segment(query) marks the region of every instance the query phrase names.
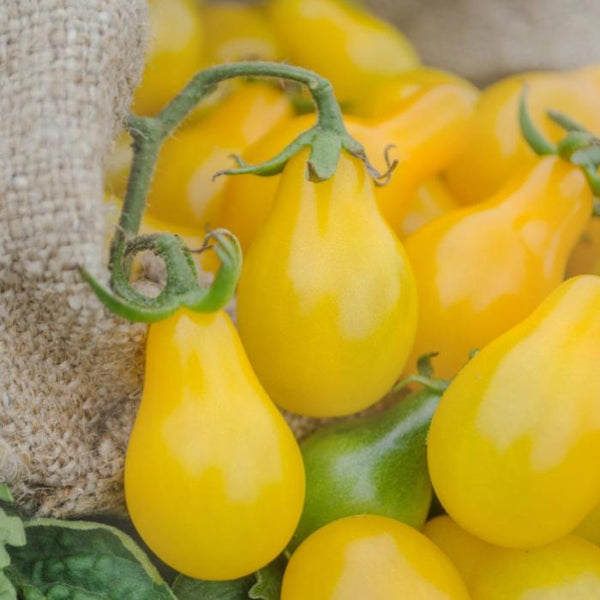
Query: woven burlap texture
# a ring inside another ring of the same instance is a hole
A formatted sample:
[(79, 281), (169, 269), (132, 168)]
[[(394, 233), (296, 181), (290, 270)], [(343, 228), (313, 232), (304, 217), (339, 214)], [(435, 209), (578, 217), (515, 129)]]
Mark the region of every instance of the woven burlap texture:
[(0, 478), (8, 482), (20, 503), (31, 512), (61, 516), (122, 507), (122, 471), (124, 450), (140, 390), (144, 329), (110, 317), (82, 282), (77, 266), (83, 264), (98, 274), (103, 272), (105, 232), (102, 205), (102, 162), (121, 121), (140, 76), (145, 38), (145, 0), (2, 0), (0, 8)]
[(600, 46), (597, 42), (597, 26), (600, 21), (600, 2), (594, 0), (366, 0), (380, 16), (388, 18), (402, 29), (416, 46), (425, 63), (457, 73), (479, 84), (486, 85), (502, 77), (519, 72), (543, 69), (569, 69), (600, 61)]

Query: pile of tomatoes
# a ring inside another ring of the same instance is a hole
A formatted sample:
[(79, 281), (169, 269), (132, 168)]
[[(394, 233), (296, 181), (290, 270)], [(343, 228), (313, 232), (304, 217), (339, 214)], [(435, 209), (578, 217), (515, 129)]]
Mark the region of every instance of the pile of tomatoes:
[[(600, 131), (600, 68), (592, 66), (568, 72), (532, 72), (510, 77), (481, 90), (458, 76), (420, 65), (417, 54), (399, 31), (345, 0), (271, 0), (264, 6), (184, 0), (150, 0), (151, 43), (142, 83), (135, 93), (133, 111), (155, 116), (199, 69), (221, 62), (254, 59), (285, 61), (315, 70), (332, 81), (349, 134), (362, 143), (372, 164), (381, 174), (397, 163), (385, 185), (377, 185), (363, 161), (342, 151), (334, 176), (318, 183), (307, 178), (308, 149), (293, 155), (280, 175), (211, 177), (231, 164), (231, 153), (254, 165), (275, 155), (316, 120), (302, 92), (270, 81), (234, 81), (206, 98), (160, 152), (143, 222), (146, 231), (170, 230), (198, 247), (208, 226), (233, 231), (245, 253), (237, 294), (237, 328), (223, 311), (201, 314), (185, 308), (149, 328), (144, 395), (129, 444), (125, 476), (127, 504), (135, 526), (152, 550), (169, 565), (191, 577), (222, 581), (246, 576), (284, 553), (289, 560), (282, 583), (282, 599), (600, 599), (600, 337), (600, 234), (593, 218), (594, 198), (590, 172), (599, 166), (559, 142), (568, 135)], [(390, 407), (374, 416), (328, 424), (299, 444), (276, 406), (306, 417), (337, 417), (358, 413), (398, 389)], [(128, 141), (124, 135), (108, 168), (107, 188), (117, 200), (123, 195), (128, 165)], [(545, 146), (531, 149), (518, 122), (524, 81), (529, 87), (527, 106)], [(197, 257), (204, 270), (215, 270), (214, 254), (205, 251)], [(571, 118), (549, 118), (549, 109)]]

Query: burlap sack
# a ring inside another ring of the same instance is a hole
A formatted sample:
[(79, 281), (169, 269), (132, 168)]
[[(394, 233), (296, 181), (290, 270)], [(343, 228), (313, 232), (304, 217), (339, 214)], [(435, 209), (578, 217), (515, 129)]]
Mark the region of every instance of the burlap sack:
[(425, 63), (453, 71), (480, 85), (485, 85), (513, 73), (539, 69), (569, 69), (600, 61), (600, 46), (597, 42), (597, 28), (600, 21), (600, 2), (594, 0), (366, 0), (379, 14), (397, 24), (415, 45)]
[(0, 479), (7, 481), (24, 507), (39, 514), (67, 515), (119, 508), (122, 504), (122, 468), (126, 438), (139, 397), (144, 329), (110, 317), (83, 283), (76, 267), (83, 264), (99, 274), (105, 271), (105, 231), (102, 203), (102, 160), (110, 146), (140, 76), (145, 38), (145, 0), (2, 0), (0, 10)]

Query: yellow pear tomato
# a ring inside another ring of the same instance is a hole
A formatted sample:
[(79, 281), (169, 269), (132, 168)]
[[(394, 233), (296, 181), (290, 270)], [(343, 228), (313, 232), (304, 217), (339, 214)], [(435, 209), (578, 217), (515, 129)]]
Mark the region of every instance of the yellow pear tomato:
[(600, 132), (600, 112), (597, 108), (600, 101), (598, 87), (591, 81), (575, 73), (537, 72), (513, 76), (496, 83), (483, 91), (476, 108), (471, 129), (462, 152), (445, 172), (447, 183), (460, 202), (470, 204), (481, 201), (498, 190), (513, 173), (523, 166), (536, 161), (536, 156), (523, 138), (519, 127), (518, 112), (524, 81), (529, 85), (528, 106), (535, 124), (547, 138), (557, 141), (564, 136), (564, 130), (547, 118), (546, 111), (552, 109), (562, 111), (594, 132)]
[(592, 207), (592, 193), (583, 173), (579, 168), (554, 156), (541, 158), (531, 167), (518, 172), (498, 193), (485, 202), (453, 211), (434, 220), (407, 237), (404, 242), (416, 277), (419, 300), (419, 322), (410, 365), (414, 370), (418, 357), (429, 352), (438, 352), (435, 371), (443, 378), (451, 377), (465, 364), (471, 351), (482, 347), (526, 317), (563, 279), (567, 260), (589, 218)]
[[(246, 252), (268, 217), (272, 209), (280, 179), (279, 175), (261, 177), (251, 174), (243, 174), (228, 177), (224, 187), (223, 196), (215, 222), (215, 226), (227, 228), (236, 235), (244, 252)], [(243, 157), (248, 164), (260, 164), (276, 155), (299, 135), (313, 125), (316, 117), (313, 113), (284, 121), (274, 128), (244, 152)]]
[(214, 174), (221, 169), (233, 166), (231, 154), (238, 154), (280, 122), (289, 118), (292, 112), (291, 104), (283, 92), (270, 85), (262, 83), (246, 83), (234, 91), (200, 122), (180, 130), (163, 144), (157, 163), (156, 170), (148, 198), (148, 213), (164, 222), (203, 230), (208, 225), (214, 225), (216, 211), (221, 200), (226, 178), (213, 179)]
[(388, 600), (394, 599), (429, 600), (468, 600), (469, 596), (465, 586), (452, 563), (438, 548), (419, 532), (396, 520), (380, 516), (360, 515), (337, 520), (316, 531), (301, 544), (292, 556), (285, 572), (282, 587), (281, 600)]
[(281, 178), (274, 206), (267, 221), (247, 253), (238, 291), (238, 322), (241, 336), (251, 361), (266, 390), (277, 404), (291, 411), (312, 416), (348, 415), (372, 404), (387, 392), (401, 372), (413, 343), (417, 309), (413, 277), (402, 245), (383, 219), (376, 207), (373, 183), (361, 161), (342, 152), (335, 175), (327, 181), (314, 183), (306, 179), (307, 151), (303, 150), (289, 161)]
[(496, 547), (468, 533), (460, 527), (447, 515), (442, 515), (429, 520), (423, 527), (421, 532), (448, 556), (457, 569), (464, 581), (468, 584), (478, 572), (481, 563), (489, 552)]
[(534, 599), (561, 600), (590, 599), (600, 597), (600, 548), (578, 537), (571, 535), (539, 548), (526, 550), (502, 548), (485, 543), (463, 530), (446, 515), (434, 519), (425, 525), (424, 532), (456, 565), (466, 584), (472, 600), (523, 600)]
[(403, 34), (389, 24), (380, 20), (354, 4), (343, 0), (270, 0), (268, 7), (271, 22), (287, 52), (286, 58), (294, 64), (315, 70), (331, 82), (340, 102), (354, 102), (370, 91), (375, 84), (418, 65), (419, 59), (413, 47)]
[(204, 60), (204, 29), (201, 17), (199, 2), (195, 0), (148, 0), (150, 30), (149, 43), (142, 80), (134, 95), (133, 111), (140, 115), (155, 115), (171, 100), (178, 94), (185, 85), (201, 68)]
[(399, 160), (398, 165), (389, 183), (378, 190), (378, 202), (384, 216), (395, 231), (400, 234), (402, 219), (407, 212), (410, 200), (420, 184), (447, 166), (463, 150), (466, 138), (472, 127), (472, 116), (479, 92), (469, 83), (462, 79), (441, 71), (420, 69), (405, 74), (381, 86), (373, 95), (373, 104), (369, 113), (363, 113), (366, 125), (374, 128), (387, 143), (393, 146), (390, 154)]
[(458, 202), (442, 179), (435, 177), (424, 182), (417, 190), (408, 203), (408, 209), (400, 224), (400, 233), (403, 238), (420, 228), (424, 225), (440, 216), (460, 207)]
[(125, 493), (129, 514), (142, 538), (159, 558), (175, 569), (191, 577), (213, 580), (235, 579), (259, 569), (277, 556), (290, 540), (300, 517), (304, 496), (304, 472), (300, 450), (284, 419), (265, 393), (249, 364), (234, 327), (224, 312), (200, 313), (181, 308), (175, 315), (150, 327), (147, 343), (145, 380), (142, 400), (129, 442), (125, 466)]
[(525, 549), (551, 543), (571, 532), (600, 501), (600, 372), (597, 366), (598, 344), (600, 337), (600, 277), (589, 275), (571, 279), (563, 283), (527, 318), (484, 348), (460, 371), (445, 392), (433, 417), (428, 440), (428, 463), (433, 486), (440, 501), (450, 516), (468, 532), (492, 544)]
[(202, 19), (205, 27), (206, 45), (206, 58), (209, 63), (220, 63), (247, 60), (278, 60), (284, 55), (274, 32), (264, 13), (259, 7), (236, 1), (219, 1), (205, 4), (202, 8)]
[[(280, 43), (267, 19), (262, 7), (236, 1), (215, 1), (201, 4), (203, 25), (205, 32), (204, 66), (208, 67), (229, 62), (253, 60), (280, 60), (283, 55)], [(202, 99), (200, 103), (188, 117), (185, 123), (192, 124), (197, 122), (236, 89), (244, 85), (244, 81), (239, 78), (221, 81), (216, 89)]]

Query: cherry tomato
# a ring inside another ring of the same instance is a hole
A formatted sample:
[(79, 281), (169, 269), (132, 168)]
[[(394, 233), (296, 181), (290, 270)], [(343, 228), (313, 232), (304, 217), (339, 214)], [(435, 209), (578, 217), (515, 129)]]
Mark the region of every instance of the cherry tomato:
[(204, 58), (204, 29), (201, 17), (199, 3), (195, 0), (148, 0), (150, 33), (145, 67), (141, 83), (134, 93), (133, 112), (142, 115), (155, 115), (172, 99), (179, 93), (184, 86), (201, 68)]
[(434, 519), (425, 525), (424, 534), (444, 551), (457, 567), (467, 586), (472, 600), (499, 600), (554, 599), (561, 600), (590, 599), (600, 597), (600, 549), (582, 539), (571, 535), (539, 548), (525, 550), (501, 548), (483, 542), (463, 530), (446, 515)]
[(265, 393), (249, 364), (234, 327), (224, 312), (200, 313), (181, 308), (175, 315), (150, 327), (147, 343), (146, 368), (143, 396), (128, 446), (125, 468), (125, 492), (128, 509), (137, 530), (151, 549), (170, 566), (191, 577), (214, 580), (233, 579), (246, 575), (264, 566), (278, 555), (290, 540), (301, 514), (304, 496), (304, 470), (299, 447), (285, 421)]
[(402, 246), (377, 209), (372, 181), (361, 161), (342, 152), (336, 173), (329, 180), (315, 183), (306, 179), (307, 150), (303, 150), (290, 160), (283, 172), (274, 206), (266, 223), (247, 254), (238, 290), (238, 323), (242, 339), (254, 368), (274, 402), (291, 411), (312, 416), (334, 416), (355, 412), (375, 402), (389, 390), (402, 370), (413, 343), (417, 309), (413, 277)]
[(396, 520), (380, 516), (362, 515), (340, 519), (329, 524), (316, 531), (303, 542), (292, 556), (284, 575), (281, 596), (281, 600), (388, 600), (397, 599), (442, 600), (467, 600), (469, 596), (464, 585), (454, 567), (443, 553), (421, 533)]
[(600, 277), (589, 275), (570, 279), (559, 286), (529, 317), (482, 349), (457, 375), (444, 394), (432, 421), (428, 442), (428, 464), (433, 485), (437, 495), (449, 515), (468, 532), (494, 545), (526, 549), (550, 543), (571, 532), (600, 501), (600, 371), (597, 366), (598, 344), (600, 337)]

